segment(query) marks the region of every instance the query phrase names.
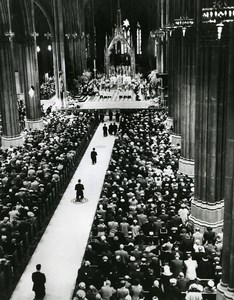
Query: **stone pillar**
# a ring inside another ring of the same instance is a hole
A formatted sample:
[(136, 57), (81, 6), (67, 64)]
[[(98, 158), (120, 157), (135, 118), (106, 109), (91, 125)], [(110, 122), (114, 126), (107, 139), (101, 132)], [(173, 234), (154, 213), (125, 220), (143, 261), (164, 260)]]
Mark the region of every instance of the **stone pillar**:
[(196, 90), (195, 86), (196, 82), (195, 77), (196, 79), (196, 33), (194, 28), (187, 28), (185, 37), (183, 39), (183, 44), (182, 73), (182, 77), (181, 106), (182, 106), (181, 113), (182, 111), (181, 120), (181, 134), (182, 138), (181, 149), (181, 157), (179, 161), (179, 171), (193, 178), (194, 176), (194, 168), (195, 146), (195, 106)]
[(14, 64), (13, 43), (14, 35), (11, 29), (11, 24), (9, 7), (7, 6), (5, 1), (1, 0), (0, 3), (0, 9), (1, 13), (0, 20), (0, 82), (0, 109), (2, 121), (2, 147), (7, 148), (11, 146), (23, 146), (23, 138), (20, 133), (20, 130), (18, 112), (17, 97), (15, 75)]
[(166, 123), (167, 128), (169, 129), (173, 128), (173, 112), (174, 92), (174, 40), (170, 33), (168, 33), (168, 104), (167, 102), (168, 108), (168, 115)]
[[(181, 29), (177, 29), (169, 32), (169, 45), (168, 76), (168, 120), (167, 118), (168, 127), (173, 124), (173, 131), (171, 135), (171, 140), (172, 144), (177, 145), (177, 144), (181, 145), (181, 105), (180, 101), (181, 95), (181, 86), (182, 82), (181, 77), (181, 61), (183, 53), (182, 52), (182, 36)], [(171, 0), (169, 2), (168, 15), (167, 19), (170, 24), (174, 23), (175, 18), (179, 18), (183, 12), (183, 0)]]
[(172, 144), (177, 145), (177, 144), (181, 145), (181, 108), (182, 110), (181, 103), (181, 95), (182, 73), (182, 55), (183, 57), (182, 48), (182, 34), (181, 32), (178, 28), (173, 34), (174, 50), (173, 61), (174, 59), (173, 66), (173, 77), (174, 75), (173, 85), (173, 132), (171, 136), (171, 140)]
[(216, 232), (221, 231), (223, 224), (224, 202), (224, 157), (223, 155), (225, 147), (224, 142), (225, 134), (224, 130), (226, 93), (226, 86), (228, 78), (227, 69), (228, 71), (228, 47), (225, 40), (217, 40), (217, 34), (216, 27), (211, 25), (202, 25), (199, 34), (199, 39), (197, 79), (195, 134), (195, 192), (194, 199), (191, 206), (191, 221), (197, 226), (203, 228), (208, 226), (213, 227)]
[[(64, 31), (63, 8), (63, 1), (61, 0), (52, 0), (53, 7), (54, 29), (54, 34), (53, 41), (52, 45), (54, 53), (53, 57), (54, 61), (54, 70), (56, 90), (56, 97), (61, 100), (61, 108), (65, 108), (63, 107), (67, 105), (66, 104), (64, 100), (66, 97), (67, 86), (66, 79), (66, 70), (65, 59), (64, 36)], [(60, 83), (61, 81), (60, 78), (62, 73), (63, 79), (63, 85), (62, 87)]]
[(6, 38), (0, 38), (0, 72), (1, 76), (0, 85), (0, 101), (2, 124), (2, 146), (5, 148), (12, 146), (23, 146), (23, 138), (20, 133), (19, 119), (18, 114), (17, 97), (15, 77), (14, 66), (13, 45), (13, 41)]
[(66, 63), (67, 69), (67, 76), (71, 86), (73, 83), (73, 79), (77, 79), (83, 73), (87, 66), (86, 62), (85, 39), (85, 35), (84, 12), (84, 1), (82, 0), (78, 1), (74, 0), (66, 0), (66, 7), (64, 10), (64, 29), (66, 37), (65, 42)]
[(34, 0), (22, 0), (20, 4), (21, 4), (22, 14), (22, 21), (24, 24), (24, 36), (22, 36), (18, 39), (20, 44), (21, 50), (23, 69), (22, 73), (23, 81), (23, 86), (24, 94), (26, 109), (26, 118), (25, 127), (28, 129), (43, 129), (44, 125), (42, 119), (40, 97), (39, 75), (38, 66), (37, 50), (36, 39), (38, 35), (35, 31), (34, 6)]
[(31, 33), (31, 35), (26, 36), (24, 40), (21, 41), (21, 45), (22, 61), (24, 65), (23, 73), (24, 83), (23, 82), (26, 108), (26, 118), (25, 127), (28, 129), (44, 129), (43, 121), (41, 115), (40, 92), (39, 81), (38, 64), (36, 46), (36, 39), (33, 35), (36, 33)]
[(231, 39), (229, 55), (229, 69), (228, 80), (227, 97), (226, 124), (226, 136), (225, 159), (225, 174), (224, 203), (224, 237), (223, 242), (222, 265), (222, 278), (220, 283), (217, 289), (217, 300), (221, 300), (234, 299), (234, 203), (233, 199), (234, 191), (234, 117), (234, 106), (233, 97), (234, 89), (233, 85), (234, 75), (234, 56), (233, 52), (234, 46), (234, 28), (232, 23), (231, 32)]

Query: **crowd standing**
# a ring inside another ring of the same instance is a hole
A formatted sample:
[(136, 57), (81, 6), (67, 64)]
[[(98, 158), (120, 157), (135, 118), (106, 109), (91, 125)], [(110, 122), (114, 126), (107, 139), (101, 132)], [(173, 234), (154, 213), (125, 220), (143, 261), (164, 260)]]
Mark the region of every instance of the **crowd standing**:
[[(9, 264), (10, 259), (15, 251), (20, 252), (20, 243), (30, 229), (31, 224), (40, 216), (42, 207), (53, 188), (60, 180), (61, 175), (69, 162), (73, 159), (82, 143), (87, 142), (89, 129), (94, 120), (93, 114), (89, 112), (85, 113), (81, 112), (73, 113), (62, 112), (51, 112), (44, 117), (45, 127), (43, 130), (24, 130), (24, 145), (21, 147), (12, 147), (5, 149), (0, 149), (0, 271), (4, 270), (5, 266)], [(27, 248), (24, 253), (18, 253), (19, 257), (26, 253)]]
[(73, 300), (82, 299), (93, 300), (97, 299), (110, 300), (135, 300), (144, 299), (163, 300), (184, 299), (188, 300), (201, 299), (210, 299), (216, 294), (216, 286), (221, 277), (222, 271), (221, 263), (223, 234), (215, 234), (211, 228), (207, 228), (204, 234), (197, 228), (193, 228), (189, 221), (190, 209), (190, 204), (194, 194), (194, 184), (192, 179), (178, 172), (178, 165), (180, 154), (180, 146), (171, 144), (170, 133), (166, 127), (167, 112), (162, 110), (143, 110), (121, 112), (121, 121), (107, 172), (105, 178), (102, 191), (82, 264), (78, 272), (77, 282)]

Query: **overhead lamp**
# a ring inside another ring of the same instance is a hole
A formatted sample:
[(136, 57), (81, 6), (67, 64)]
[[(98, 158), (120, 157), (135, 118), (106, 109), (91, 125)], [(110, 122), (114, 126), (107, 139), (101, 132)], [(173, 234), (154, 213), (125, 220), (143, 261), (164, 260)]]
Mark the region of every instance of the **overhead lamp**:
[(190, 18), (182, 16), (183, 17), (178, 18), (180, 19), (175, 19), (175, 26), (181, 28), (182, 28), (182, 32), (183, 36), (184, 37), (186, 33), (186, 29), (190, 27), (194, 24), (194, 20)]
[(49, 44), (47, 48), (50, 52), (52, 50), (52, 46), (50, 45)]
[(233, 22), (234, 20), (234, 6), (228, 6), (224, 0), (217, 0), (213, 2), (213, 7), (209, 8), (202, 8), (202, 22), (205, 23), (212, 23), (216, 24), (217, 30), (217, 38), (221, 40), (224, 23)]
[(36, 49), (39, 54), (40, 51), (40, 47), (38, 46), (37, 45)]
[(45, 33), (44, 34), (44, 38), (45, 36), (48, 40), (53, 37), (51, 33), (49, 32)]
[(15, 33), (11, 31), (7, 32), (5, 32), (4, 35), (9, 38), (9, 41), (13, 40), (12, 39), (15, 35)]
[(172, 23), (169, 23), (165, 25), (164, 26), (162, 29), (163, 31), (168, 32), (169, 32), (169, 36), (171, 37), (174, 30), (177, 28), (174, 23), (170, 24)]
[(72, 36), (72, 34), (68, 33), (65, 34), (65, 35), (67, 39), (70, 39)]

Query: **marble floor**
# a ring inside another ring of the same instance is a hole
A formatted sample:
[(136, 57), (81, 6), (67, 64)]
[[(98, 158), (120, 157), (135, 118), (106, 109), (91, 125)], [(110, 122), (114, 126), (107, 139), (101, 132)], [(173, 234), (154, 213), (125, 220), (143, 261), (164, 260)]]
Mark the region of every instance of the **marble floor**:
[[(100, 124), (88, 148), (58, 206), (28, 265), (10, 299), (13, 300), (31, 300), (35, 297), (32, 288), (31, 274), (35, 271), (36, 264), (40, 263), (42, 266), (41, 272), (45, 273), (47, 279), (46, 286), (46, 295), (44, 300), (70, 300), (72, 295), (78, 270), (80, 266), (93, 220), (102, 187), (104, 178), (109, 162), (115, 138), (114, 136), (103, 137), (102, 130), (102, 124)], [(80, 178), (85, 188), (84, 194), (87, 201), (81, 204), (73, 202), (75, 198), (75, 193), (74, 186)], [(96, 165), (91, 165), (90, 152), (94, 146), (98, 154)], [(106, 122), (107, 126), (109, 122)]]

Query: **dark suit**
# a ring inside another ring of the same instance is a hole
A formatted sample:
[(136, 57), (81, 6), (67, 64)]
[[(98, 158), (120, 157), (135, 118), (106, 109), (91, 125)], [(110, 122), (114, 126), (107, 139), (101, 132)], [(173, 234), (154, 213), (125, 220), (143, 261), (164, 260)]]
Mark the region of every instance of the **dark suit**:
[(37, 271), (33, 273), (32, 274), (33, 287), (32, 289), (35, 293), (35, 299), (38, 300), (43, 299), (45, 295), (45, 285), (46, 279), (45, 274), (40, 272), (41, 271)]
[(92, 164), (96, 164), (97, 160), (97, 152), (94, 150), (92, 150), (91, 155)]
[(75, 186), (76, 194), (76, 201), (82, 200), (84, 196), (83, 192), (84, 188), (83, 184), (79, 183), (78, 182)]

